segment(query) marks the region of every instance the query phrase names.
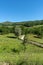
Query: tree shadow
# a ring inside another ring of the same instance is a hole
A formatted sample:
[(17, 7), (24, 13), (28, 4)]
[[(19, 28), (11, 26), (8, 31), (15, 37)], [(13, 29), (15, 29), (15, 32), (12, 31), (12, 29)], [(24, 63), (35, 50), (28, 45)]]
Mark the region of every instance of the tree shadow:
[(41, 39), (41, 37), (39, 36), (35, 36), (33, 37)]
[(6, 36), (9, 38), (18, 38), (15, 36)]
[(25, 61), (20, 61), (22, 62), (18, 62), (17, 65), (27, 65), (29, 64)]
[(11, 49), (13, 51), (11, 52), (19, 53), (19, 50), (17, 50), (15, 48)]

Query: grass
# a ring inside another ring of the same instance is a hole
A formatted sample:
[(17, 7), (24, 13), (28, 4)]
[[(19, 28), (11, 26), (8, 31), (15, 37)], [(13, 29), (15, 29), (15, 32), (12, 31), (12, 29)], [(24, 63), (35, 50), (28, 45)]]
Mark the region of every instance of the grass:
[[(26, 46), (25, 53), (24, 51), (24, 46), (22, 45), (22, 41), (17, 38), (16, 39), (14, 34), (8, 34), (6, 35), (0, 35), (0, 61), (8, 62), (14, 65), (20, 65), (20, 64), (27, 65), (25, 64), (29, 65), (36, 65), (34, 64), (38, 65), (42, 65), (43, 63), (43, 48), (40, 48), (34, 45), (28, 44), (24, 45)], [(32, 40), (33, 38), (31, 38), (32, 35), (30, 37)], [(36, 39), (34, 39), (34, 40), (35, 40)], [(24, 64), (23, 64), (23, 63), (24, 63)]]
[(34, 34), (28, 34), (28, 39), (34, 41), (41, 43), (43, 43), (43, 38), (36, 38)]
[[(3, 36), (5, 35), (1, 35), (0, 38), (0, 52), (11, 52), (13, 49), (20, 51), (22, 50), (22, 44), (19, 43), (22, 43), (22, 41), (15, 38), (8, 38), (7, 35)], [(3, 51), (3, 50), (4, 50), (5, 51)]]
[(6, 62), (4, 61), (9, 62), (13, 64), (13, 63), (17, 65), (18, 64), (19, 64), (24, 61), (28, 63), (29, 64), (28, 65), (30, 65), (29, 63), (31, 63), (31, 65), (34, 65), (36, 64), (34, 63), (39, 63), (37, 65), (39, 65), (40, 62), (40, 65), (42, 65), (43, 63), (43, 53), (38, 54), (40, 53), (31, 53), (33, 54), (27, 53), (29, 54), (25, 53), (13, 54), (6, 53), (8, 54), (4, 53), (4, 54), (0, 54), (0, 61), (1, 61), (5, 60), (3, 61)]

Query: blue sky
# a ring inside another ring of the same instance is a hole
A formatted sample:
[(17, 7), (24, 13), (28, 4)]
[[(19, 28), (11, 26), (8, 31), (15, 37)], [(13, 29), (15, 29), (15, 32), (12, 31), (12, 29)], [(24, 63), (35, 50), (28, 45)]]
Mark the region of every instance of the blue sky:
[(9, 21), (16, 22), (23, 21), (34, 20), (38, 20), (41, 19), (39, 20), (43, 19), (43, 0), (0, 0), (0, 22)]

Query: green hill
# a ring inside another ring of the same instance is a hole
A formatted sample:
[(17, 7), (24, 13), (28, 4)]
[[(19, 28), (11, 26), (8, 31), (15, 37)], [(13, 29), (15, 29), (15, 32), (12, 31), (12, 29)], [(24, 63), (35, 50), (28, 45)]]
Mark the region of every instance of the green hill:
[(12, 26), (15, 25), (23, 25), (27, 27), (29, 27), (37, 25), (43, 25), (43, 20), (36, 20), (34, 21), (27, 21), (17, 22), (13, 22), (7, 21), (0, 23), (0, 25)]

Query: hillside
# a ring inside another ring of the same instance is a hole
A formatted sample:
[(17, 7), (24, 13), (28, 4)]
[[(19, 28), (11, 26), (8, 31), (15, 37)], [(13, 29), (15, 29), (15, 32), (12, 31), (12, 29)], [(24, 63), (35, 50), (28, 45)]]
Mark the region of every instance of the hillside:
[(37, 21), (32, 21), (18, 22), (10, 22), (8, 21), (0, 23), (0, 65), (2, 65), (3, 62), (5, 64), (3, 65), (7, 64), (6, 65), (10, 64), (8, 65), (43, 65), (43, 20), (39, 20)]
[(33, 21), (28, 21), (16, 22), (11, 22), (7, 21), (0, 23), (0, 27), (2, 25), (10, 26), (17, 25), (23, 25), (27, 27), (30, 27), (36, 25), (43, 25), (43, 20), (37, 20)]

